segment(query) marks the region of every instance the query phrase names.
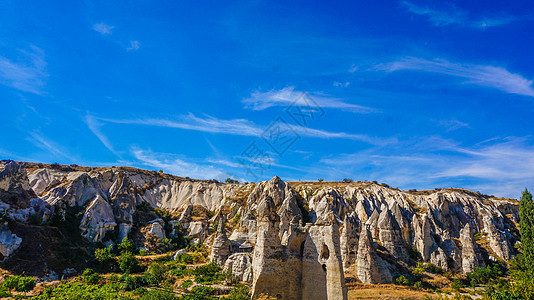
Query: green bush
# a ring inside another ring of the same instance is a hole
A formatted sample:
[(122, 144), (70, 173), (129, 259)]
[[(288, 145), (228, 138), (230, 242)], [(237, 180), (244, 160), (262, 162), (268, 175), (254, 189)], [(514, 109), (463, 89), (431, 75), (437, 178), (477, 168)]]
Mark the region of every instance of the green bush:
[(195, 277), (195, 282), (199, 283), (210, 284), (216, 283), (221, 281), (226, 278), (225, 274), (220, 272), (222, 269), (214, 263), (209, 263), (211, 264), (204, 265), (192, 270), (192, 273)]
[(143, 300), (180, 300), (185, 299), (182, 297), (178, 297), (173, 293), (169, 291), (161, 290), (146, 290), (146, 291), (140, 299)]
[(145, 272), (143, 276), (147, 283), (151, 284), (156, 285), (163, 281), (165, 277), (165, 273), (167, 270), (166, 266), (163, 263), (159, 262), (153, 262)]
[(18, 282), (18, 284), (16, 288), (14, 289), (18, 292), (23, 292), (25, 293), (31, 291), (36, 286), (36, 282), (34, 278), (30, 277), (21, 277)]
[(410, 283), (408, 279), (403, 275), (400, 276), (395, 279), (395, 282), (400, 285), (409, 285)]
[(459, 279), (454, 279), (451, 284), (451, 287), (452, 289), (457, 291), (465, 287), (464, 283)]
[(135, 272), (138, 268), (139, 265), (137, 260), (134, 255), (130, 252), (129, 251), (125, 251), (124, 253), (123, 251), (119, 257), (118, 262), (120, 270), (124, 273), (131, 273)]
[(118, 249), (120, 253), (125, 252), (131, 252), (133, 253), (135, 249), (134, 248), (134, 247), (127, 237), (124, 237), (120, 244), (118, 245)]
[(236, 284), (228, 296), (221, 299), (230, 300), (249, 300), (251, 297), (248, 286), (244, 284)]
[(181, 287), (184, 289), (187, 289), (193, 285), (193, 281), (189, 279), (187, 280), (186, 280), (181, 283)]
[(120, 286), (116, 284), (94, 285), (90, 285), (86, 283), (78, 281), (72, 281), (61, 284), (54, 288), (47, 288), (41, 295), (30, 298), (33, 300), (62, 299), (91, 300), (102, 300), (129, 299), (120, 295)]
[(13, 290), (14, 289), (18, 286), (20, 278), (20, 276), (11, 276), (6, 278), (2, 286), (9, 290)]
[(95, 256), (96, 260), (102, 264), (108, 263), (109, 262), (113, 260), (112, 249), (113, 249), (113, 245), (109, 245), (108, 247), (104, 248), (99, 248), (95, 249)]
[(194, 287), (189, 294), (186, 294), (181, 297), (180, 300), (216, 300), (219, 298), (210, 295), (212, 294), (213, 289), (206, 287)]
[(140, 281), (137, 276), (133, 276), (128, 273), (124, 273), (120, 278), (121, 285), (120, 285), (122, 290), (130, 291), (134, 290), (140, 285)]
[(81, 278), (82, 276), (83, 281), (89, 284), (96, 284), (100, 282), (101, 278), (100, 274), (94, 272), (93, 270), (88, 268), (83, 272)]
[(442, 274), (444, 273), (443, 268), (435, 265), (431, 263), (428, 263), (425, 265), (425, 269), (429, 272), (435, 274)]

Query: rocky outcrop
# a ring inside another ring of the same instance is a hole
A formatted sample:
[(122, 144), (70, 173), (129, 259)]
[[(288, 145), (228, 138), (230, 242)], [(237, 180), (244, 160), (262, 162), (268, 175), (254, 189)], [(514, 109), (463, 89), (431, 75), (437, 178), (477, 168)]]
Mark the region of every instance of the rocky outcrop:
[(356, 273), (359, 280), (364, 283), (371, 283), (375, 284), (382, 283), (388, 283), (392, 282), (392, 277), (390, 272), (383, 260), (377, 256), (373, 243), (373, 239), (370, 230), (368, 226), (363, 226), (360, 235), (356, 265), (357, 265)]
[(401, 229), (398, 223), (394, 218), (390, 210), (386, 208), (381, 213), (377, 222), (377, 225), (379, 233), (379, 240), (383, 247), (387, 249), (390, 254), (402, 261), (407, 261), (409, 257), (407, 251), (405, 242), (402, 239)]
[(332, 222), (329, 224), (311, 226), (308, 230), (308, 235), (304, 247), (302, 263), (302, 299), (347, 299), (347, 292), (343, 270), (343, 266), (341, 256), (339, 229), (334, 218), (332, 217)]
[[(370, 282), (388, 282), (389, 272), (395, 272), (395, 264), (386, 264), (394, 261), (404, 265), (413, 263), (406, 250), (416, 249), (423, 261), (432, 263), (454, 272), (467, 272), (477, 266), (482, 266), (487, 259), (510, 259), (516, 253), (512, 245), (519, 240), (512, 229), (518, 220), (518, 203), (458, 189), (447, 189), (419, 192), (406, 192), (369, 182), (337, 183), (284, 182), (277, 177), (265, 182), (245, 184), (225, 184), (212, 181), (195, 180), (130, 168), (94, 168), (24, 164), (2, 161), (0, 165), (0, 212), (5, 213), (9, 220), (24, 222), (48, 218), (53, 212), (57, 217), (80, 207), (85, 210), (80, 229), (86, 238), (92, 242), (101, 241), (109, 229), (118, 232), (116, 242), (127, 236), (141, 240), (146, 232), (158, 239), (165, 237), (164, 222), (150, 222), (162, 216), (155, 213), (155, 208), (169, 211), (175, 215), (167, 233), (179, 235), (183, 232), (196, 241), (212, 240), (219, 265), (223, 266), (233, 253), (223, 253), (227, 241), (216, 241), (218, 233), (212, 236), (209, 227), (219, 216), (238, 221), (228, 239), (233, 245), (255, 246), (253, 264), (258, 264), (259, 271), (253, 275), (269, 278), (275, 283), (280, 274), (292, 280), (279, 283), (294, 295), (302, 295), (306, 290), (295, 288), (295, 282), (300, 282), (308, 270), (316, 282), (326, 282), (309, 288), (324, 289), (313, 292), (319, 295), (329, 295), (328, 285), (335, 281), (335, 260), (321, 260), (323, 242), (331, 253), (339, 253), (343, 269), (356, 268), (364, 280)], [(341, 235), (330, 230), (342, 224)], [(324, 265), (327, 270), (324, 274), (316, 271)], [(209, 220), (205, 215), (211, 216), (216, 211), (218, 216)], [(339, 245), (339, 249), (332, 250), (330, 245)], [(140, 207), (148, 204), (149, 208), (139, 211)], [(297, 272), (289, 273), (288, 265)], [(194, 215), (200, 211), (204, 216)], [(28, 176), (23, 170), (28, 167)]]
[(240, 280), (246, 282), (252, 282), (253, 278), (252, 257), (251, 253), (235, 253), (230, 255), (226, 261), (224, 265), (223, 271), (231, 274)]
[(216, 234), (211, 248), (210, 261), (220, 266), (225, 266), (225, 263), (231, 253), (231, 245), (230, 241), (227, 237), (224, 228), (224, 218), (221, 216), (218, 221), (218, 226)]
[(346, 271), (355, 261), (356, 257), (356, 253), (358, 245), (358, 240), (356, 228), (353, 224), (354, 221), (351, 221), (351, 218), (346, 216), (343, 223), (343, 227), (340, 239), (341, 256), (343, 263), (343, 269)]
[(108, 202), (99, 195), (98, 194), (86, 209), (79, 227), (84, 237), (92, 242), (97, 242), (102, 241), (106, 233), (106, 232), (114, 230), (117, 225), (114, 218), (113, 211)]
[(270, 196), (264, 193), (257, 208), (257, 237), (254, 249), (252, 265), (253, 273), (253, 285), (252, 298), (273, 297), (280, 299), (347, 299), (347, 292), (344, 279), (340, 245), (339, 228), (332, 214), (320, 224), (300, 227), (295, 217), (290, 223), (287, 233), (283, 235), (283, 240), (279, 239), (279, 222), (280, 218), (275, 211), (275, 204)]
[(438, 247), (434, 241), (428, 214), (423, 214), (420, 221), (415, 214), (412, 221), (414, 227), (415, 238), (414, 236), (415, 249), (419, 252), (423, 261), (427, 261), (431, 258), (431, 253)]
[(460, 234), (460, 241), (462, 245), (462, 269), (465, 273), (472, 272), (475, 267), (484, 267), (484, 263), (480, 256), (480, 253), (473, 237), (473, 233), (471, 229), (471, 226), (468, 222), (461, 231)]
[(22, 243), (22, 239), (15, 234), (12, 233), (9, 228), (7, 223), (3, 223), (5, 224), (0, 225), (0, 254), (2, 255), (2, 259), (9, 257), (20, 245)]
[(155, 236), (160, 239), (162, 239), (166, 238), (164, 227), (165, 222), (160, 218), (159, 218), (149, 222), (149, 227), (147, 231), (147, 234), (151, 234)]

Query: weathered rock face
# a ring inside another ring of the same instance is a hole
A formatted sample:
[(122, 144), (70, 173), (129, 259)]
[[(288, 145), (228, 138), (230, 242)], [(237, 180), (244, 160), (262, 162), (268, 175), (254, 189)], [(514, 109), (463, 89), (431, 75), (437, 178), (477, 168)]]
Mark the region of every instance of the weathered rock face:
[(5, 258), (9, 256), (19, 247), (22, 242), (22, 239), (15, 234), (14, 234), (10, 231), (8, 226), (7, 223), (3, 223), (5, 224), (0, 225), (0, 254), (2, 254), (2, 258)]
[(147, 230), (147, 234), (151, 234), (155, 236), (160, 239), (162, 239), (166, 238), (165, 232), (163, 226), (164, 226), (164, 222), (162, 219), (158, 218), (149, 222), (149, 229)]
[(383, 247), (384, 247), (395, 257), (403, 261), (407, 261), (409, 257), (407, 253), (406, 244), (402, 239), (401, 229), (399, 225), (391, 213), (390, 209), (384, 209), (380, 215), (378, 221), (377, 225), (379, 232), (379, 239)]
[(28, 208), (30, 199), (36, 197), (36, 195), (30, 187), (27, 175), (24, 169), (16, 163), (12, 161), (9, 161), (4, 164), (0, 164), (0, 200), (5, 203), (15, 208)]
[(108, 202), (98, 194), (87, 208), (79, 226), (83, 236), (91, 242), (97, 242), (102, 241), (107, 231), (114, 230), (116, 225), (112, 209)]
[(242, 281), (248, 282), (252, 282), (253, 278), (252, 257), (251, 253), (235, 253), (230, 255), (226, 261), (223, 270), (226, 272), (230, 273), (237, 278)]
[(431, 226), (428, 215), (424, 213), (420, 221), (414, 214), (413, 221), (415, 235), (414, 240), (416, 250), (421, 254), (423, 261), (427, 261), (431, 258), (431, 253), (438, 247), (434, 240), (432, 236)]
[[(48, 166), (30, 167), (27, 177), (20, 164), (5, 161), (0, 164), (0, 211), (7, 212), (9, 219), (27, 223), (29, 217), (37, 212), (44, 219), (53, 211), (61, 214), (74, 207), (81, 207), (86, 211), (79, 227), (89, 241), (102, 241), (106, 231), (115, 229), (118, 234), (117, 242), (128, 235), (135, 236), (141, 227), (158, 238), (166, 237), (165, 228), (170, 228), (163, 222), (149, 223), (159, 216), (153, 214), (141, 219), (138, 209), (144, 205), (180, 213), (171, 223), (172, 231), (185, 229), (186, 234), (200, 241), (215, 241), (218, 234), (211, 235), (210, 229), (215, 219), (193, 216), (198, 207), (230, 219), (239, 219), (228, 240), (237, 245), (255, 245), (253, 260), (261, 272), (254, 271), (254, 276), (262, 276), (276, 283), (281, 274), (290, 280), (279, 283), (298, 298), (307, 290), (295, 290), (294, 285), (303, 286), (302, 281), (306, 263), (315, 271), (325, 263), (327, 275), (314, 271), (309, 275), (326, 284), (315, 288), (325, 288), (317, 295), (331, 295), (328, 286), (336, 277), (337, 271), (331, 272), (339, 256), (343, 269), (355, 268), (361, 271), (362, 282), (386, 282), (390, 280), (389, 269), (394, 272), (396, 267), (385, 262), (413, 263), (407, 253), (409, 248), (417, 250), (423, 261), (432, 263), (455, 272), (467, 272), (477, 266), (482, 266), (488, 255), (496, 259), (509, 260), (515, 253), (512, 244), (519, 240), (513, 235), (514, 221), (518, 221), (518, 207), (517, 203), (457, 189), (448, 189), (411, 193), (368, 182), (340, 183), (311, 183), (301, 182), (285, 183), (278, 177), (256, 184), (224, 184), (215, 182), (199, 181), (130, 168), (89, 168), (72, 170)], [(327, 244), (330, 259), (321, 260), (319, 251), (308, 260), (304, 258), (304, 248), (322, 247)], [(227, 241), (214, 242), (218, 263), (223, 266), (233, 253), (223, 253)], [(331, 227), (343, 226), (341, 234), (331, 232)], [(303, 226), (303, 220), (310, 220), (311, 224)], [(289, 272), (289, 265), (298, 272)], [(380, 247), (379, 257), (374, 247)], [(322, 234), (321, 240), (316, 233)]]
[(373, 244), (373, 239), (369, 227), (364, 225), (360, 234), (360, 238), (358, 247), (357, 262), (356, 261), (357, 269), (357, 278), (364, 283), (371, 283), (375, 284), (380, 283), (390, 283), (392, 279), (391, 273), (382, 259), (376, 255), (375, 248)]
[(331, 224), (320, 226), (311, 226), (308, 230), (308, 235), (304, 244), (302, 264), (302, 299), (347, 299), (347, 292), (342, 265), (339, 229), (335, 222)]
[(225, 266), (225, 263), (231, 253), (231, 248), (230, 250), (231, 245), (230, 241), (227, 237), (224, 228), (224, 217), (219, 218), (217, 232), (212, 245), (210, 257), (210, 261), (220, 266)]
[(358, 246), (358, 238), (356, 229), (351, 218), (346, 216), (343, 223), (343, 227), (341, 235), (340, 240), (341, 255), (343, 263), (343, 267), (345, 271), (355, 262), (356, 257), (356, 253)]
[(252, 260), (253, 278), (253, 287), (252, 298), (273, 297), (280, 299), (346, 299), (347, 295), (342, 264), (339, 232), (339, 228), (333, 215), (327, 217), (321, 225), (311, 225), (305, 228), (299, 226), (298, 218), (294, 218), (289, 224), (287, 230), (280, 239), (278, 222), (280, 218), (275, 211), (275, 203), (269, 195), (263, 194), (257, 208), (257, 237)]
[(460, 233), (460, 241), (462, 244), (462, 269), (465, 273), (472, 272), (475, 267), (484, 267), (484, 262), (481, 258), (478, 248), (474, 240), (473, 235), (470, 224), (467, 223)]

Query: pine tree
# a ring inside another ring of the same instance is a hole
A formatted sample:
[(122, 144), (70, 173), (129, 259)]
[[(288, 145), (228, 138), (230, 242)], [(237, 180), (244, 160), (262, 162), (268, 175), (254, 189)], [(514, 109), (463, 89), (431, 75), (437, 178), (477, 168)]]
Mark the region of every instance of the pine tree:
[(525, 271), (530, 278), (534, 278), (534, 202), (532, 198), (532, 195), (526, 188), (522, 195), (520, 202), (520, 223), (521, 245), (523, 251)]

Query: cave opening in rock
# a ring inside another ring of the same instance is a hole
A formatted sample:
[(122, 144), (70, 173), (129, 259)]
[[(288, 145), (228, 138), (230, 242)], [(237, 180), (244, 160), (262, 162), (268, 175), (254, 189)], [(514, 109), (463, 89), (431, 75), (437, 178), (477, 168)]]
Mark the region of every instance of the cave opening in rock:
[(329, 250), (327, 246), (323, 244), (322, 252), (321, 253), (320, 257), (321, 259), (325, 259), (325, 260), (329, 258)]

